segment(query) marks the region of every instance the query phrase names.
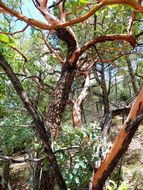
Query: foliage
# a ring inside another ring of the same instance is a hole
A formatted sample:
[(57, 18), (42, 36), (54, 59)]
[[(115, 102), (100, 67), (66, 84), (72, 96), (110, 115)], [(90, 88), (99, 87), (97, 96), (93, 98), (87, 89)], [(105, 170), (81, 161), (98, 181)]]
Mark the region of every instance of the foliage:
[(31, 129), (22, 128), (13, 126), (14, 127), (1, 127), (0, 130), (0, 144), (1, 150), (4, 154), (11, 155), (12, 155), (12, 153), (19, 151), (17, 150), (22, 150), (26, 149), (26, 146), (32, 142), (34, 135), (33, 131), (31, 131)]
[(100, 162), (101, 158), (99, 156), (102, 147), (101, 142), (100, 130), (99, 129), (97, 123), (96, 123), (85, 126), (82, 131), (79, 129), (73, 129), (73, 127), (66, 125), (64, 126), (61, 134), (58, 140), (54, 143), (54, 147), (55, 151), (59, 150), (56, 154), (62, 171), (68, 185), (69, 189), (73, 189), (76, 187), (80, 187), (87, 186), (91, 176), (92, 170), (92, 166), (96, 163)]
[(121, 190), (128, 190), (128, 186), (124, 183), (126, 182), (122, 182), (120, 186), (117, 188), (117, 185), (114, 181), (110, 180), (109, 182), (110, 184), (107, 188), (107, 190), (116, 190), (114, 189)]

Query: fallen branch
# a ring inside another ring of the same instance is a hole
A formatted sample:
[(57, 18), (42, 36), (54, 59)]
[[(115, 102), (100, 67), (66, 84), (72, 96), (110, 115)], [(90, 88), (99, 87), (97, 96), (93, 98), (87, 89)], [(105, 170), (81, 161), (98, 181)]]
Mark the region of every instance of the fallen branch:
[(7, 156), (0, 155), (0, 160), (3, 161), (8, 161), (12, 163), (18, 163), (31, 162), (38, 162), (43, 160), (47, 158), (46, 157), (40, 158), (27, 158), (18, 160), (11, 157)]

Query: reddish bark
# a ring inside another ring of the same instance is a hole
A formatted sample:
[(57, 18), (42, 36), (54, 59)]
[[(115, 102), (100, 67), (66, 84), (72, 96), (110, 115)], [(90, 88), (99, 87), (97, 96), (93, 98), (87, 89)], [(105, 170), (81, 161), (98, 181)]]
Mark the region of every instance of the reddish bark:
[(122, 156), (123, 154), (127, 149), (137, 129), (143, 118), (143, 89), (142, 89), (136, 99), (126, 120), (116, 139), (116, 140), (112, 148), (103, 162), (102, 162), (100, 166), (94, 174), (92, 184), (92, 190), (102, 190), (106, 179), (111, 173)]

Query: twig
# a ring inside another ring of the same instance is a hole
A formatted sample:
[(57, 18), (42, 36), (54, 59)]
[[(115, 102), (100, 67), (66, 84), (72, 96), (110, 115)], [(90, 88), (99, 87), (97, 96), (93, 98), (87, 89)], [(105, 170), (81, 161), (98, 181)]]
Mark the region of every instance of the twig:
[(1, 34), (14, 35), (18, 33), (24, 32), (29, 26), (29, 24), (27, 24), (24, 28), (18, 31), (11, 33), (13, 32), (0, 32), (0, 34)]
[(40, 158), (32, 158), (34, 159), (30, 158), (27, 158), (19, 160), (15, 159), (11, 157), (0, 155), (0, 160), (4, 161), (8, 161), (13, 163), (17, 163), (30, 162), (38, 162), (43, 160), (47, 158), (46, 157)]
[(56, 154), (63, 151), (66, 151), (74, 149), (80, 149), (80, 146), (73, 146), (69, 147), (65, 147), (55, 151), (54, 153)]
[(12, 46), (10, 46), (10, 47), (22, 56), (24, 60), (24, 62), (27, 62), (28, 60), (26, 56), (19, 50), (16, 48)]
[(47, 46), (51, 53), (53, 53), (59, 61), (63, 64), (64, 64), (64, 62), (61, 58), (56, 52), (50, 45), (46, 40), (44, 37), (42, 38), (45, 43), (46, 47)]

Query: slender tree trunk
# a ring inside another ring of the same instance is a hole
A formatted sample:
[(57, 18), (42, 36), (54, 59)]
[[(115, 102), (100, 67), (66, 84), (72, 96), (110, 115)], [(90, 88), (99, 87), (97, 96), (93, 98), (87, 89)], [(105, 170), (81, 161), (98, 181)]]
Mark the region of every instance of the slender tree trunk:
[(102, 89), (103, 93), (103, 100), (104, 112), (104, 116), (109, 113), (109, 101), (108, 94), (105, 88)]
[(39, 190), (52, 190), (56, 189), (55, 177), (54, 176), (51, 169), (50, 171), (48, 170), (46, 170), (42, 169), (41, 175), (40, 186)]
[(73, 117), (73, 123), (74, 127), (81, 128), (83, 124), (82, 117), (81, 109), (81, 105), (86, 97), (87, 95), (90, 83), (90, 80), (88, 72), (83, 73), (85, 76), (85, 83), (81, 92), (77, 99), (75, 101), (73, 105), (72, 115)]
[(137, 95), (138, 91), (137, 85), (136, 81), (133, 69), (132, 64), (130, 60), (131, 59), (126, 58), (126, 62), (128, 67), (128, 71), (130, 76), (133, 89), (135, 95), (136, 93)]
[(5, 189), (8, 189), (10, 174), (10, 162), (8, 161), (4, 161), (3, 164), (3, 171), (2, 176), (4, 183), (3, 185)]
[(97, 68), (94, 68), (94, 72), (96, 80), (100, 87), (102, 91), (102, 100), (104, 111), (103, 109), (104, 115), (105, 116), (108, 112), (109, 114), (109, 96), (108, 98), (109, 94), (107, 88), (105, 77), (104, 70), (104, 65), (105, 64), (101, 63), (101, 70), (100, 70), (98, 75), (97, 70)]
[(33, 178), (32, 183), (33, 190), (39, 190), (40, 184), (40, 180), (41, 176), (40, 175), (42, 167), (41, 166), (41, 162), (36, 162), (36, 164), (35, 162), (32, 170), (35, 170), (31, 172), (32, 174), (30, 175), (34, 175), (31, 177)]
[(33, 105), (31, 101), (24, 90), (19, 80), (6, 60), (0, 52), (0, 65), (6, 73), (13, 85), (17, 93), (21, 99), (25, 107), (33, 119), (34, 124), (35, 124), (34, 128), (38, 133), (40, 138), (43, 142), (45, 146), (45, 153), (47, 154), (47, 158), (53, 170), (56, 181), (59, 186), (61, 190), (67, 190), (66, 184), (64, 180), (55, 156), (51, 147), (50, 136), (50, 135), (49, 131), (46, 131), (44, 124), (36, 109)]

